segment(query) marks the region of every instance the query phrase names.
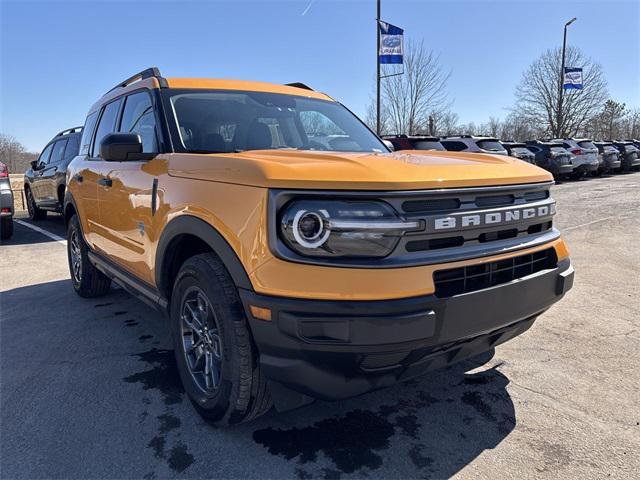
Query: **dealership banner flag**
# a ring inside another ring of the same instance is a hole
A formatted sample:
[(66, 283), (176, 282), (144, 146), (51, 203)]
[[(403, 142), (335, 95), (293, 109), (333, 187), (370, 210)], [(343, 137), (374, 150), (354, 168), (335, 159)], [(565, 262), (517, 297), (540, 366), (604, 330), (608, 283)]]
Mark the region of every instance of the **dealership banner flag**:
[(391, 24), (382, 21), (378, 21), (380, 31), (379, 60), (380, 64), (403, 64), (403, 34), (404, 30)]
[(582, 68), (565, 67), (564, 71), (564, 75), (563, 86), (565, 90), (573, 89), (577, 89), (579, 90), (583, 88), (583, 73)]

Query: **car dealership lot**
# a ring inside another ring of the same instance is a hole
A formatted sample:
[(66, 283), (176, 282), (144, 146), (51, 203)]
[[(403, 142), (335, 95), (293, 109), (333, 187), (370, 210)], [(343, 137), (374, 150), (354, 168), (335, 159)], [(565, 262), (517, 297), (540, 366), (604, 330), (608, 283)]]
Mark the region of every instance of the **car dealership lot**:
[(37, 226), (53, 234), (53, 238), (16, 223), (14, 237), (0, 247), (0, 298), (1, 478), (150, 478), (183, 477), (254, 478), (445, 477), (457, 474), (462, 478), (529, 477), (564, 478), (630, 477), (640, 469), (640, 372), (640, 297), (640, 173), (558, 184), (552, 192), (558, 203), (557, 223), (568, 241), (577, 274), (574, 289), (522, 336), (498, 348), (492, 358), (488, 355), (386, 390), (335, 404), (321, 403), (281, 415), (273, 411), (255, 422), (224, 430), (213, 429), (197, 415), (180, 389), (164, 318), (118, 288), (102, 299), (88, 300), (77, 297), (70, 284), (64, 242), (54, 239), (65, 235), (62, 220), (54, 215)]

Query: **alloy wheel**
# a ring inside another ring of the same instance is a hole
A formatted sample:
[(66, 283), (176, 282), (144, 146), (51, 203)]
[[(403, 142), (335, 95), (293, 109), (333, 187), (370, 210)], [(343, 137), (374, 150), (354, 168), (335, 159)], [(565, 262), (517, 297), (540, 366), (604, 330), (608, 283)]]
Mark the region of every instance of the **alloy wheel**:
[(222, 368), (222, 347), (218, 325), (215, 315), (211, 309), (211, 305), (204, 292), (199, 287), (191, 287), (183, 297), (181, 312), (181, 330), (184, 354), (189, 371), (197, 386), (206, 393), (211, 393), (217, 390), (220, 384)]
[(81, 281), (82, 275), (82, 260), (81, 251), (78, 234), (76, 230), (71, 231), (71, 235), (69, 247), (71, 259), (72, 275), (73, 273), (74, 280), (78, 285)]

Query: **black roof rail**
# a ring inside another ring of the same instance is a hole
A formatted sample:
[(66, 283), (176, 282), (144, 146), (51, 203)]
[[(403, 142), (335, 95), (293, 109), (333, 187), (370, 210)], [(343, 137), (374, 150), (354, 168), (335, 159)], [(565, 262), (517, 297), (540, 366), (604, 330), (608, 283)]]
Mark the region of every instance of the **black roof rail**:
[(159, 69), (156, 67), (152, 67), (144, 70), (132, 76), (120, 83), (115, 86), (106, 93), (108, 93), (119, 88), (125, 87), (136, 81), (143, 80), (149, 78), (156, 78), (159, 83), (161, 88), (167, 88), (168, 84), (165, 78), (161, 76)]
[(295, 82), (291, 83), (288, 83), (284, 85), (287, 86), (304, 89), (312, 91), (314, 91), (314, 89), (303, 83), (299, 82)]
[(82, 132), (83, 126), (77, 126), (79, 127), (75, 127), (64, 130), (60, 132), (56, 135), (56, 137), (66, 135), (64, 134), (77, 133)]

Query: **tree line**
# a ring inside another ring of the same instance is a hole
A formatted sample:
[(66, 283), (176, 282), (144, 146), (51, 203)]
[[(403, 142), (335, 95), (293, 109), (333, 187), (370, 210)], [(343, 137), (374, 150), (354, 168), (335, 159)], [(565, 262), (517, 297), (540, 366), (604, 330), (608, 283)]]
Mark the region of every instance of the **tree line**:
[(38, 158), (39, 154), (40, 153), (30, 152), (18, 141), (10, 135), (0, 133), (0, 162), (6, 164), (10, 173), (24, 173), (30, 166), (30, 162)]
[[(523, 141), (541, 138), (587, 137), (595, 139), (615, 139), (640, 138), (640, 108), (628, 108), (625, 104), (609, 98), (606, 79), (601, 65), (586, 57), (577, 47), (568, 47), (566, 55), (566, 65), (583, 67), (583, 89), (563, 91), (561, 73), (562, 52), (560, 48), (548, 50), (541, 55), (523, 72), (521, 80), (515, 90), (515, 102), (508, 109), (504, 120), (492, 117), (483, 123), (461, 123), (459, 117), (452, 109), (452, 102), (447, 93), (447, 84), (451, 73), (444, 70), (437, 55), (425, 48), (423, 43), (408, 41), (405, 55), (404, 74), (387, 78), (382, 80), (381, 134), (386, 135), (398, 134), (439, 136), (463, 134), (492, 136), (506, 140)], [(367, 110), (366, 119), (369, 126), (375, 128), (375, 104), (372, 100)]]

